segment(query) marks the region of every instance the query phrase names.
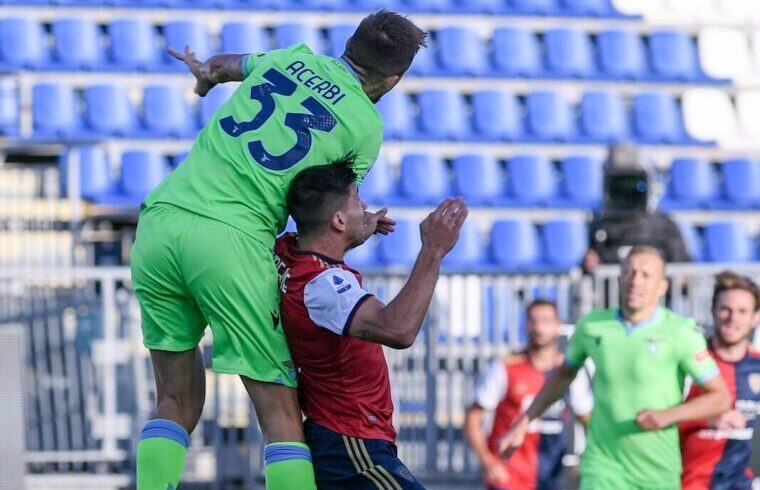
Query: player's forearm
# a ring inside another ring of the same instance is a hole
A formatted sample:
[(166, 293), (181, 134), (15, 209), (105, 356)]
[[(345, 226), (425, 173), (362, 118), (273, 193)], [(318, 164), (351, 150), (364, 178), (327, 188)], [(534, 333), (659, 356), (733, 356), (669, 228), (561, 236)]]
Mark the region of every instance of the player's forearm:
[(678, 424), (684, 422), (707, 419), (720, 415), (730, 409), (730, 399), (727, 391), (719, 390), (707, 392), (688, 401), (665, 410), (668, 417), (672, 424)]
[(488, 446), (482, 425), (482, 410), (476, 407), (467, 411), (465, 422), (465, 431), (467, 438), (481, 465), (484, 466), (491, 462), (494, 458)]
[(540, 417), (550, 406), (562, 397), (567, 390), (577, 374), (577, 369), (574, 369), (567, 365), (562, 365), (557, 370), (545, 383), (526, 412), (528, 419), (533, 420)]
[(205, 62), (206, 68), (206, 72), (205, 76), (210, 83), (215, 84), (223, 83), (233, 81), (241, 81), (244, 79), (241, 67), (241, 62), (246, 55), (240, 54), (223, 54), (215, 54)]
[(431, 301), (437, 280), (439, 276), (441, 262), (443, 254), (431, 249), (423, 247), (411, 272), (409, 279), (399, 293), (382, 311), (384, 319), (383, 323), (394, 330), (401, 348), (411, 346), (420, 330)]

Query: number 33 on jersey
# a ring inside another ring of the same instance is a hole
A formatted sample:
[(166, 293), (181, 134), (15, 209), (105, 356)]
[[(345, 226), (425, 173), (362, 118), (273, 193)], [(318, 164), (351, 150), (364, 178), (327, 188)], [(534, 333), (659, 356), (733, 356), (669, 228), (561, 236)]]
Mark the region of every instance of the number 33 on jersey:
[(301, 170), (310, 166), (329, 164), (350, 154), (356, 155), (355, 170), (361, 179), (377, 158), (382, 140), (382, 120), (374, 105), (366, 95), (355, 75), (342, 60), (315, 54), (305, 44), (245, 57), (242, 68), (245, 79), (226, 103), (221, 106), (200, 133), (186, 160), (146, 199), (146, 203), (167, 202), (232, 225), (273, 245), (275, 235), (286, 223), (285, 194), (292, 178)]

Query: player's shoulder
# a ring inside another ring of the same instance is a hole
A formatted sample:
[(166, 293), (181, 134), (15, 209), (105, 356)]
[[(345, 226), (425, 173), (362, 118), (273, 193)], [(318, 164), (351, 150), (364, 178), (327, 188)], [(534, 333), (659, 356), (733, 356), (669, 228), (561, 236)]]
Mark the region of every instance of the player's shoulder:
[(682, 334), (691, 334), (702, 335), (702, 333), (699, 329), (694, 319), (692, 318), (680, 315), (667, 308), (662, 307), (662, 322), (679, 335)]
[(615, 320), (617, 317), (617, 309), (613, 308), (609, 308), (605, 309), (595, 309), (580, 317), (576, 323), (576, 330), (581, 327)]
[(502, 358), (503, 364), (507, 367), (513, 367), (525, 363), (528, 359), (527, 355), (523, 352), (516, 353), (510, 354)]
[(760, 361), (760, 350), (759, 350), (752, 346), (750, 346), (747, 353), (747, 357), (753, 360), (754, 361)]

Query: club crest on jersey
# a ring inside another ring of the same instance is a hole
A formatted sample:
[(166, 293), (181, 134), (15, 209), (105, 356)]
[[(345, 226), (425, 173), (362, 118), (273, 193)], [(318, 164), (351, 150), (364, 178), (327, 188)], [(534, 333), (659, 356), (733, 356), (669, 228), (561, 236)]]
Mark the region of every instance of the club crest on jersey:
[(658, 354), (659, 350), (659, 344), (658, 340), (654, 339), (647, 339), (649, 353), (654, 356)]
[(347, 284), (343, 285), (345, 280), (336, 275), (332, 275), (333, 284), (335, 287), (338, 294), (341, 294), (351, 289), (351, 284)]
[(748, 378), (748, 382), (749, 386), (753, 393), (757, 394), (760, 393), (760, 373), (751, 373)]

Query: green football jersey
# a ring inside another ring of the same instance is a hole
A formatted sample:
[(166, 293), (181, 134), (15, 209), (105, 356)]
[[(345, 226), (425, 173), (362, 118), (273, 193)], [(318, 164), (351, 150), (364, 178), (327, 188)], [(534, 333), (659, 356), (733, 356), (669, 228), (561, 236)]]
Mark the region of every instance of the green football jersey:
[(285, 227), (287, 216), (285, 197), (290, 183), (298, 172), (308, 167), (327, 164), (352, 154), (356, 157), (355, 169), (360, 181), (377, 158), (382, 140), (383, 126), (380, 114), (364, 92), (358, 79), (342, 60), (315, 54), (305, 44), (245, 57), (241, 66), (245, 79), (226, 103), (221, 106), (198, 135), (186, 160), (145, 199), (145, 207), (157, 203), (168, 203), (233, 226), (272, 247), (276, 234)]
[(580, 367), (588, 357), (593, 361), (596, 367), (593, 382), (594, 407), (590, 419), (587, 446), (582, 458), (581, 469), (582, 478), (597, 478), (606, 474), (613, 474), (639, 488), (680, 488), (681, 461), (677, 425), (656, 431), (645, 431), (635, 421), (638, 412), (645, 409), (664, 409), (682, 403), (685, 376), (689, 375), (701, 384), (718, 375), (717, 366), (706, 351), (706, 342), (692, 320), (681, 317), (666, 308), (659, 308), (650, 320), (637, 325), (627, 325), (617, 309), (595, 310), (578, 321), (575, 332), (568, 345), (566, 360), (571, 366)]

